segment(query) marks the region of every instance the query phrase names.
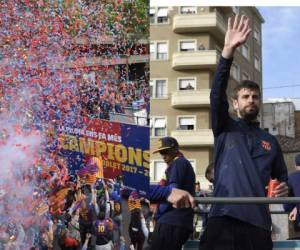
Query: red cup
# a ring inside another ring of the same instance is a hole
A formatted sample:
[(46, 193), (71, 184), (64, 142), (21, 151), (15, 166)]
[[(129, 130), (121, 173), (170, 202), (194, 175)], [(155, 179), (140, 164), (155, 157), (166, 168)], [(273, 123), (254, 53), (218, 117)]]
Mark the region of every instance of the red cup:
[(270, 180), (268, 187), (268, 192), (267, 197), (274, 197), (273, 192), (280, 183), (278, 180), (272, 179), (274, 180)]

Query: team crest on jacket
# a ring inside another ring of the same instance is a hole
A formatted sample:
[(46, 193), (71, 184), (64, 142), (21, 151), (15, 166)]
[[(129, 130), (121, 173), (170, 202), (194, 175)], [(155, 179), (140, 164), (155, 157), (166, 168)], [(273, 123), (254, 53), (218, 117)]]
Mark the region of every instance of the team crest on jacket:
[(262, 146), (265, 150), (270, 151), (271, 150), (271, 146), (270, 142), (263, 140), (262, 139), (261, 144)]

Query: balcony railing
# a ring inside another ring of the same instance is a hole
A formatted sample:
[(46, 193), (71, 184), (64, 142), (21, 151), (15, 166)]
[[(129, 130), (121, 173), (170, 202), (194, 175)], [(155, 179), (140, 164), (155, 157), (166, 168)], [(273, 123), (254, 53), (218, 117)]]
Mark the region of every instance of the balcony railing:
[(218, 61), (219, 55), (219, 53), (215, 50), (199, 50), (201, 51), (183, 52), (174, 53), (173, 56), (172, 66), (174, 70), (196, 69), (214, 69), (216, 66)]
[(210, 105), (210, 101), (209, 97), (210, 93), (210, 89), (203, 89), (201, 90), (182, 90), (174, 92), (171, 94), (172, 98), (171, 104), (173, 108), (192, 108), (205, 107), (209, 107)]
[(171, 131), (171, 136), (176, 138), (179, 144), (180, 145), (186, 147), (210, 147), (214, 144), (214, 139), (213, 134), (211, 129), (200, 129), (198, 130), (175, 130)]
[(222, 16), (219, 12), (210, 12), (212, 13), (198, 14), (189, 15), (191, 14), (181, 15), (175, 15), (173, 21), (173, 31), (176, 33), (191, 33), (208, 32), (215, 36), (215, 37), (219, 38), (223, 40), (226, 32), (226, 25)]

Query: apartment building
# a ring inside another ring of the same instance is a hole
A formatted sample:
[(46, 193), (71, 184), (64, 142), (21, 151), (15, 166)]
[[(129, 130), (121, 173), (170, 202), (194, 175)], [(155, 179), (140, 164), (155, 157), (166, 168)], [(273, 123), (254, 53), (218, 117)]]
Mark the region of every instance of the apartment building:
[(263, 119), (264, 129), (270, 133), (274, 135), (280, 135), (290, 137), (295, 137), (295, 104), (291, 101), (285, 100), (271, 101), (264, 102), (263, 107)]
[[(251, 79), (262, 85), (262, 77), (261, 26), (264, 21), (258, 10), (253, 7), (209, 7), (178, 6), (174, 7), (150, 7), (150, 77), (151, 99), (151, 141), (150, 146), (153, 150), (159, 138), (165, 136), (172, 136), (177, 139), (185, 156), (190, 160), (195, 170), (197, 179), (201, 182), (202, 188), (208, 188), (208, 183), (204, 176), (207, 165), (213, 161), (213, 148), (214, 138), (211, 130), (209, 93), (215, 71), (223, 46), (225, 33), (227, 28), (227, 19), (235, 13), (246, 14), (251, 20), (252, 33), (246, 44), (239, 48), (233, 62), (228, 92), (239, 82), (244, 79)], [(151, 182), (157, 182), (162, 178), (166, 167), (159, 154), (151, 155)]]
[(273, 99), (269, 99), (263, 102), (263, 126), (265, 130), (274, 135), (287, 136), (287, 137), (298, 138), (300, 137), (300, 99), (286, 98), (277, 98)]

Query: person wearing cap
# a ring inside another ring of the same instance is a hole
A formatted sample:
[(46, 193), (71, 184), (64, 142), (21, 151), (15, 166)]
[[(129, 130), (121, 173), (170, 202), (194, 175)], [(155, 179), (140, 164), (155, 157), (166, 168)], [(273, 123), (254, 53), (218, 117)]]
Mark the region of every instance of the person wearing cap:
[[(288, 185), (290, 189), (290, 196), (300, 197), (300, 154), (295, 155), (295, 171), (290, 174), (289, 173), (288, 181)], [(294, 227), (295, 231), (299, 231), (300, 229), (300, 221), (299, 204), (284, 204), (284, 210), (288, 212), (290, 212), (289, 215), (289, 220), (295, 222)]]
[[(192, 207), (194, 203), (190, 196), (195, 194), (194, 186), (195, 180), (195, 173), (190, 163), (179, 150), (179, 146), (177, 140), (171, 136), (159, 139), (160, 146), (152, 153), (160, 153), (162, 157), (167, 165), (166, 174), (165, 186), (154, 185), (150, 185), (150, 201), (163, 201), (159, 204), (155, 218), (156, 222), (154, 230), (151, 239), (151, 250), (164, 250), (168, 249), (177, 250), (181, 250), (183, 245), (187, 240), (193, 229), (193, 211)], [(175, 201), (178, 197), (182, 197), (179, 200)], [(176, 198), (175, 193), (179, 194)], [(176, 206), (182, 208), (175, 208)]]
[[(280, 146), (275, 137), (259, 127), (258, 116), (261, 99), (261, 92), (258, 84), (250, 80), (243, 80), (234, 87), (232, 94), (232, 105), (237, 117), (231, 117), (229, 111), (229, 105), (226, 91), (230, 75), (230, 70), (236, 48), (246, 43), (251, 31), (250, 26), (250, 21), (245, 15), (229, 17), (227, 30), (225, 36), (224, 45), (212, 84), (210, 96), (211, 118), (212, 130), (214, 137), (214, 197), (221, 197), (266, 197), (266, 187), (271, 179), (276, 179), (281, 183), (272, 191), (275, 197), (288, 196), (287, 171)], [(199, 244), (199, 250), (211, 250), (215, 249), (230, 250), (273, 250), (273, 245), (271, 235), (271, 218), (268, 206), (259, 204), (219, 204), (212, 204), (207, 225)]]

